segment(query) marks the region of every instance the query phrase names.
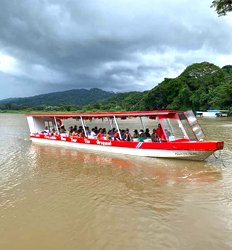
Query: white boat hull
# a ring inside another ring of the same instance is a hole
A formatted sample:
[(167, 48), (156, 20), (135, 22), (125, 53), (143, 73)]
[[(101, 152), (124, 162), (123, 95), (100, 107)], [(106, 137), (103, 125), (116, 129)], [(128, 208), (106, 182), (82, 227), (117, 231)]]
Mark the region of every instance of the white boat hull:
[(132, 155), (149, 157), (162, 158), (167, 158), (184, 159), (201, 161), (205, 159), (209, 156), (215, 151), (211, 150), (176, 150), (154, 149), (148, 149), (123, 147), (109, 146), (97, 145), (93, 144), (77, 143), (70, 142), (58, 140), (43, 139), (37, 138), (31, 138), (32, 141), (37, 143), (48, 144), (63, 146), (82, 149), (95, 150), (113, 153), (124, 154)]

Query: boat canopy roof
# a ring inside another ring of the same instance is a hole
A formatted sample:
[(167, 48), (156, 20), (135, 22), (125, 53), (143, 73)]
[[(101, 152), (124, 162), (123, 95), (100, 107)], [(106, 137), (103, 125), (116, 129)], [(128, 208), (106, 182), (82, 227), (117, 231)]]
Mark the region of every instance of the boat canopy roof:
[(155, 119), (157, 115), (166, 116), (174, 115), (177, 113), (185, 113), (182, 111), (173, 111), (165, 110), (163, 111), (147, 111), (127, 112), (118, 112), (98, 113), (47, 113), (41, 114), (43, 113), (37, 114), (25, 114), (26, 116), (43, 117), (56, 117), (62, 119), (66, 119), (70, 118), (79, 119), (82, 117), (84, 119), (90, 119), (94, 118), (96, 119), (109, 118), (111, 119), (115, 117), (118, 118), (124, 119), (129, 118), (144, 117), (148, 117), (151, 119)]

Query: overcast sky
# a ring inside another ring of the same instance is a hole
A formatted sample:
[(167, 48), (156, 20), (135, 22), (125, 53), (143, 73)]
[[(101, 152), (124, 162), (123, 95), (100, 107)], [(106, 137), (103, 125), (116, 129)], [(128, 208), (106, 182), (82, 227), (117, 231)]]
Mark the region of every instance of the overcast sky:
[(187, 66), (193, 63), (207, 61), (221, 67), (232, 63), (232, 15), (218, 17), (214, 9), (210, 8), (211, 0), (120, 0), (86, 0), (82, 1), (74, 0), (1, 0), (0, 17), (0, 98), (31, 96), (39, 94), (78, 88), (91, 88), (96, 87), (106, 90), (121, 92), (136, 90), (141, 91), (153, 88), (166, 77), (170, 78), (178, 76)]

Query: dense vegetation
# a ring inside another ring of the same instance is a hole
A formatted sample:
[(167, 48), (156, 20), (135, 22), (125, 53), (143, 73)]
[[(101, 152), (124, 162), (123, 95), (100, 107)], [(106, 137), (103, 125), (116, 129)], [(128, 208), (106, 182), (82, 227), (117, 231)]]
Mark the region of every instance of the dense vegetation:
[(21, 105), (22, 106), (32, 107), (44, 105), (56, 106), (56, 105), (60, 106), (65, 105), (78, 105), (82, 106), (88, 104), (96, 102), (99, 100), (106, 99), (115, 95), (115, 93), (111, 92), (104, 91), (100, 89), (96, 88), (93, 88), (89, 90), (85, 89), (77, 89), (65, 91), (39, 95), (31, 97), (21, 98), (13, 98), (2, 100), (0, 102), (1, 108), (4, 104), (7, 108), (10, 104), (14, 104), (13, 107), (16, 108), (16, 107)]
[[(65, 102), (58, 101), (54, 98), (48, 95), (56, 95), (57, 93), (42, 95), (48, 97), (43, 102), (43, 97), (40, 101), (44, 103), (44, 105), (34, 106), (37, 103), (36, 98), (34, 102), (32, 96), (30, 100), (35, 104), (26, 106), (28, 104), (23, 102), (20, 103), (10, 102), (0, 105), (0, 109), (7, 110), (27, 109), (27, 112), (34, 111), (42, 111), (49, 112), (53, 111), (82, 112), (132, 111), (139, 110), (162, 110), (166, 109), (173, 110), (184, 110), (193, 109), (193, 111), (215, 109), (227, 109), (231, 110), (232, 106), (232, 65), (228, 65), (221, 68), (207, 62), (193, 64), (186, 68), (182, 74), (175, 78), (165, 78), (164, 81), (159, 84), (149, 91), (139, 92), (118, 93), (118, 94), (111, 93), (111, 97), (96, 101), (93, 97), (96, 98), (100, 90), (98, 89), (92, 89), (92, 94), (88, 96), (88, 103), (87, 105), (79, 103), (75, 105), (72, 99), (79, 100), (84, 96), (79, 96), (80, 90), (77, 90), (76, 95), (71, 98), (70, 96), (64, 97)], [(45, 105), (47, 99), (52, 99), (54, 105)], [(28, 98), (20, 98), (24, 100)]]

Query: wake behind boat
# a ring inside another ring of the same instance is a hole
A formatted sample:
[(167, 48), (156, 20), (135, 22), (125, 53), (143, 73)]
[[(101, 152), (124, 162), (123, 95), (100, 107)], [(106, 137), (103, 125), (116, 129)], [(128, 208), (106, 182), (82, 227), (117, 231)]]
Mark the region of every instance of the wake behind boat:
[[(218, 150), (223, 149), (224, 141), (203, 141), (205, 136), (193, 112), (189, 111), (185, 112), (181, 111), (141, 111), (139, 112), (124, 112), (102, 113), (71, 113), (49, 114), (26, 114), (30, 130), (30, 138), (35, 142), (46, 143), (60, 145), (67, 145), (76, 148), (83, 148), (93, 150), (98, 150), (108, 152), (141, 156), (182, 159), (195, 160), (203, 160)], [(144, 134), (145, 129), (143, 121), (144, 117), (148, 118), (155, 122), (160, 124), (159, 133), (155, 134), (155, 137), (143, 139), (139, 138), (131, 138), (130, 141), (125, 140), (125, 136), (123, 136), (118, 124), (118, 119), (124, 120), (127, 119), (139, 118), (141, 123), (142, 128), (140, 133)], [(117, 136), (111, 138), (103, 136), (101, 137), (94, 137), (89, 134), (86, 121), (101, 120), (108, 123), (111, 129), (113, 128), (113, 123), (116, 127), (118, 132)], [(82, 134), (72, 135), (61, 130), (64, 121), (68, 119), (74, 119), (80, 121), (83, 129)], [(52, 134), (51, 131), (57, 131)]]

